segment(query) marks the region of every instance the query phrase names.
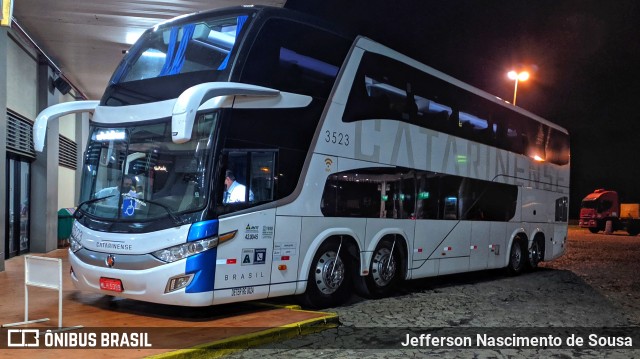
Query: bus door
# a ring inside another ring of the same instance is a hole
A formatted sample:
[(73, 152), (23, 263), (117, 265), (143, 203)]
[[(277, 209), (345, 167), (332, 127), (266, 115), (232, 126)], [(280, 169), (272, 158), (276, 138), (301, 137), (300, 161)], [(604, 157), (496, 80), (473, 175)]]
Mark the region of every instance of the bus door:
[(557, 193), (549, 193), (550, 200), (547, 203), (554, 203), (555, 205), (553, 232), (553, 236), (550, 242), (554, 248), (550, 251), (545, 249), (545, 260), (550, 260), (558, 257), (565, 253), (566, 247), (568, 213), (569, 200), (567, 196), (563, 196), (559, 197)]
[(222, 214), (219, 218), (219, 235), (237, 231), (233, 239), (218, 245), (216, 265), (214, 304), (263, 298), (268, 297), (273, 253), (273, 246), (275, 230), (275, 208), (252, 211), (251, 208), (273, 201), (274, 195), (274, 186), (276, 151), (268, 150), (233, 150), (224, 152), (223, 169), (224, 184), (220, 183), (219, 200), (219, 207)]

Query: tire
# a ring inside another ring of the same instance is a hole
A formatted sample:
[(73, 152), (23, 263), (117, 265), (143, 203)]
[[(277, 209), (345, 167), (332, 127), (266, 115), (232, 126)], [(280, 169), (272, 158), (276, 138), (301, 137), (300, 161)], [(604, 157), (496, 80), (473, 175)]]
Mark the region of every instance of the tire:
[(544, 248), (539, 239), (534, 239), (528, 252), (528, 258), (527, 265), (528, 269), (537, 269), (539, 262), (543, 261), (544, 257)]
[(374, 250), (369, 269), (369, 274), (364, 277), (357, 277), (356, 280), (361, 282), (356, 284), (358, 294), (368, 298), (381, 298), (390, 295), (397, 287), (402, 280), (401, 259), (401, 247), (398, 240), (382, 240)]
[(526, 245), (523, 245), (524, 241), (520, 237), (516, 237), (513, 242), (510, 252), (509, 258), (509, 262), (507, 266), (507, 273), (511, 275), (516, 275), (520, 274), (523, 270), (525, 266), (528, 251), (526, 249)]
[(346, 246), (343, 241), (327, 241), (321, 245), (314, 257), (310, 268), (307, 286), (306, 290), (302, 297), (303, 305), (314, 308), (323, 308), (336, 306), (345, 302), (349, 297), (351, 293), (351, 277), (352, 273)]
[(591, 233), (595, 234), (599, 232), (599, 228), (595, 227), (590, 227), (588, 228)]
[(640, 224), (634, 223), (628, 225), (627, 231), (630, 236), (637, 236), (640, 232)]

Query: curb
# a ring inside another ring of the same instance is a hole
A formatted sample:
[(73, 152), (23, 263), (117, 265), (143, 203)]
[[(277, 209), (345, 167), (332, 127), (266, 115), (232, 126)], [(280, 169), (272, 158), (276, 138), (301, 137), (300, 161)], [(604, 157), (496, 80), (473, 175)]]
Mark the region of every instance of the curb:
[[(316, 333), (327, 329), (336, 328), (339, 324), (339, 316), (335, 313), (324, 313), (322, 317), (315, 318), (289, 324), (256, 332), (220, 340), (186, 349), (183, 349), (147, 357), (154, 359), (188, 359), (211, 358), (220, 358), (235, 352), (270, 343), (282, 341), (305, 335)], [(290, 310), (309, 312), (295, 308)]]

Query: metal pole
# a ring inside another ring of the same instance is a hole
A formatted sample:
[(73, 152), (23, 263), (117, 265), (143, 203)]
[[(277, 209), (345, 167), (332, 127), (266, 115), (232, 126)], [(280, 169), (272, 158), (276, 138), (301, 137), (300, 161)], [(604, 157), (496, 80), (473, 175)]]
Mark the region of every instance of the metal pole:
[(28, 257), (26, 255), (25, 257), (25, 279), (24, 284), (25, 292), (25, 313), (24, 317), (25, 317), (24, 321), (27, 322), (29, 321), (28, 316), (28, 288), (27, 281), (26, 279), (29, 278), (29, 266), (27, 265), (27, 261)]
[(62, 267), (62, 261), (60, 258), (58, 261), (58, 274), (59, 282), (58, 286), (59, 308), (59, 316), (58, 327), (62, 329), (62, 314), (63, 288)]

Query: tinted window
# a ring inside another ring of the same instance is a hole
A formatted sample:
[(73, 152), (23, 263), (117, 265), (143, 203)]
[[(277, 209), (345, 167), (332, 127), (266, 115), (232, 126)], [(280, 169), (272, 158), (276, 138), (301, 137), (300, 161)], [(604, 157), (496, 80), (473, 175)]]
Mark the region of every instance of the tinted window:
[(493, 182), (470, 179), (463, 179), (460, 194), (460, 198), (462, 202), (462, 215), (464, 219), (473, 220), (500, 221), (509, 221), (515, 214), (517, 202), (517, 195), (518, 191), (516, 186)]
[(224, 167), (224, 185), (219, 187), (224, 191), (217, 202), (235, 207), (239, 206), (243, 208), (256, 204), (273, 201), (275, 192), (275, 170), (277, 151), (255, 150), (241, 150), (238, 149), (225, 152), (223, 157)]
[[(226, 133), (224, 147), (226, 151), (269, 150), (277, 153), (273, 175), (273, 199), (284, 198), (293, 192), (299, 180), (303, 165), (319, 119), (322, 108), (318, 102), (314, 101), (311, 105), (303, 109), (269, 109), (247, 110), (235, 110), (225, 127)], [(255, 180), (259, 182), (265, 182), (261, 179)]]
[(228, 81), (230, 66), (233, 63), (241, 35), (249, 25), (252, 10), (239, 13), (214, 14), (208, 18), (198, 16), (172, 21), (162, 26), (147, 30), (127, 53), (114, 73), (102, 99), (102, 105), (121, 106), (159, 101), (177, 97), (189, 87), (205, 82)]
[(350, 47), (351, 42), (326, 31), (285, 19), (271, 19), (264, 25), (252, 46), (242, 72), (240, 81), (264, 86), (284, 91), (313, 96), (326, 99), (331, 90), (340, 67)]
[(196, 22), (173, 25), (146, 32), (126, 56), (123, 62), (112, 78), (113, 83), (136, 81), (151, 78), (176, 75), (183, 73), (203, 71), (217, 71), (225, 69), (237, 38), (249, 17), (248, 14), (235, 14), (200, 20)]
[(507, 108), (398, 61), (376, 54), (366, 53), (363, 57), (347, 102), (343, 120), (349, 122), (370, 119), (391, 119), (410, 123), (528, 156), (537, 160), (544, 160), (561, 165), (569, 162), (569, 143), (567, 135), (535, 120)]
[(415, 185), (413, 173), (402, 169), (374, 168), (372, 169), (363, 169), (333, 174), (328, 177), (325, 186), (321, 207), (324, 216), (383, 218), (396, 218), (400, 219), (415, 218)]
[(555, 211), (555, 219), (556, 221), (565, 222), (568, 220), (568, 197), (561, 197), (556, 200)]
[(508, 221), (515, 215), (518, 191), (517, 186), (448, 175), (426, 171), (416, 171), (398, 168), (368, 168), (330, 174), (325, 185), (321, 206), (322, 213), (329, 217), (353, 217), (415, 219)]

